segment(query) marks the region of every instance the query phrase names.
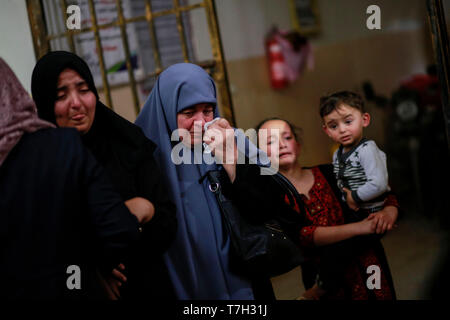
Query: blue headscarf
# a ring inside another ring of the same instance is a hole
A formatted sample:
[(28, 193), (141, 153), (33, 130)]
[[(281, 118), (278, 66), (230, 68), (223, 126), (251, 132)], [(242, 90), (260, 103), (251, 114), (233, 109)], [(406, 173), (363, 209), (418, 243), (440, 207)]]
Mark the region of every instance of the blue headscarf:
[[(177, 127), (177, 113), (188, 107), (201, 103), (209, 103), (216, 107), (216, 89), (213, 79), (199, 66), (187, 63), (174, 64), (161, 73), (135, 124), (142, 128), (146, 136), (157, 145), (155, 155), (177, 208), (178, 228), (176, 239), (165, 256), (170, 275), (179, 299), (254, 299), (250, 281), (230, 271), (229, 255), (230, 241), (222, 225), (220, 209), (213, 193), (209, 191), (207, 179), (199, 184), (199, 179), (209, 170), (216, 170), (222, 167), (215, 164), (174, 164), (171, 158), (172, 145), (171, 134)], [(215, 107), (214, 117), (220, 116)], [(183, 152), (194, 152), (193, 150), (185, 148)]]

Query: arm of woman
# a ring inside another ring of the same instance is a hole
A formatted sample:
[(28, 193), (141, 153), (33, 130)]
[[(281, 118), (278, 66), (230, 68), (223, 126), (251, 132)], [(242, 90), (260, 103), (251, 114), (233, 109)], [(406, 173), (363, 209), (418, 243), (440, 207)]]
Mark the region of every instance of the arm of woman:
[[(84, 147), (79, 141), (77, 146), (79, 150), (77, 154), (82, 154), (78, 158), (84, 160), (81, 167), (79, 175), (83, 181), (83, 189), (85, 193), (92, 226), (98, 243), (94, 245), (97, 250), (96, 257), (96, 261), (103, 272), (108, 273), (116, 266), (127, 258), (130, 250), (131, 244), (135, 244), (138, 239), (138, 224), (144, 220), (150, 218), (143, 214), (137, 215), (131, 214), (120, 196), (114, 189), (111, 182), (106, 174), (91, 154)], [(77, 138), (79, 139), (79, 135), (75, 132)]]
[(313, 241), (316, 246), (321, 246), (330, 244), (349, 239), (357, 236), (373, 234), (373, 233), (382, 234), (387, 231), (390, 231), (395, 225), (396, 220), (398, 216), (398, 204), (395, 196), (390, 194), (386, 202), (387, 206), (382, 210), (376, 213), (369, 215), (366, 219), (359, 222), (344, 224), (344, 225), (325, 227), (316, 227), (313, 233)]
[(334, 226), (320, 226), (316, 227), (313, 233), (313, 241), (315, 246), (323, 246), (333, 244), (345, 240), (358, 236), (362, 235), (366, 235), (374, 233), (376, 229), (376, 224), (373, 216), (369, 216), (369, 217), (359, 222), (351, 223), (342, 225)]

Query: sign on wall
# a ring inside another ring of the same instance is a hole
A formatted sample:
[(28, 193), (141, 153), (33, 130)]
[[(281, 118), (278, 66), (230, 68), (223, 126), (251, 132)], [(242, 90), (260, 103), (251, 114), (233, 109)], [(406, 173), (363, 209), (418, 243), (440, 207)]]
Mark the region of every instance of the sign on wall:
[[(148, 25), (147, 21), (142, 21), (127, 24), (127, 32), (132, 64), (136, 81), (141, 80), (156, 69)], [(126, 67), (125, 56), (119, 26), (99, 30), (108, 80), (110, 85), (118, 85), (130, 82)], [(163, 68), (175, 63), (183, 62), (183, 56), (180, 38), (177, 28), (175, 15), (166, 15), (154, 19), (158, 46), (161, 58), (161, 63)], [(87, 62), (91, 70), (97, 87), (102, 87), (102, 79), (94, 32), (87, 32), (74, 35), (75, 52)], [(51, 35), (62, 33), (66, 31), (66, 25), (62, 14), (61, 1), (46, 0), (43, 2), (48, 32)], [(94, 0), (98, 26), (117, 21), (118, 15), (115, 0)], [(145, 15), (145, 0), (122, 0), (122, 5), (125, 18), (128, 18)], [(78, 5), (81, 13), (81, 29), (91, 27), (92, 23), (90, 13), (88, 0), (67, 1), (68, 5)], [(191, 37), (190, 18), (189, 13), (184, 13), (182, 17), (190, 60), (194, 60)], [(155, 12), (172, 8), (172, 2), (165, 0), (151, 0), (152, 10)], [(63, 37), (51, 41), (51, 50), (65, 50), (70, 51), (67, 39)], [(141, 85), (141, 91), (148, 91), (148, 87), (153, 85), (150, 79)], [(181, 0), (180, 5), (184, 4), (186, 0)]]

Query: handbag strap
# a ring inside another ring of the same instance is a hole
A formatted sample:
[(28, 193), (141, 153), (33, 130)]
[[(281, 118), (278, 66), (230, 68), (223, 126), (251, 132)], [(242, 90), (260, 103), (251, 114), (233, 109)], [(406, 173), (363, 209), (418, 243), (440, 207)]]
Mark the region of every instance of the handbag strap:
[(285, 176), (278, 172), (274, 175), (272, 175), (273, 179), (279, 184), (282, 189), (284, 189), (291, 205), (295, 206), (295, 203), (299, 205), (303, 202), (300, 196), (300, 195), (295, 187)]
[[(303, 201), (300, 195), (295, 187), (285, 176), (280, 173), (275, 174), (270, 176), (280, 187), (285, 193), (288, 198), (290, 204), (294, 209), (296, 204), (303, 215), (304, 212)], [(210, 183), (221, 183), (220, 178), (220, 170), (210, 170), (203, 175), (199, 180), (199, 183), (202, 183), (207, 176)]]

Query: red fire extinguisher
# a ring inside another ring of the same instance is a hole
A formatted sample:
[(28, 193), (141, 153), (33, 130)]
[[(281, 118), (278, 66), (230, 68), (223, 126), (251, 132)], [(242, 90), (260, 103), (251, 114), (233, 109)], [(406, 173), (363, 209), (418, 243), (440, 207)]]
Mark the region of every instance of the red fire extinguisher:
[(286, 66), (284, 57), (281, 48), (281, 46), (272, 32), (266, 39), (266, 48), (268, 60), (269, 69), (270, 81), (272, 88), (276, 89), (280, 89), (285, 87), (288, 85), (288, 81), (286, 73)]

